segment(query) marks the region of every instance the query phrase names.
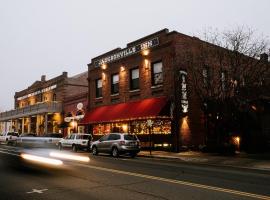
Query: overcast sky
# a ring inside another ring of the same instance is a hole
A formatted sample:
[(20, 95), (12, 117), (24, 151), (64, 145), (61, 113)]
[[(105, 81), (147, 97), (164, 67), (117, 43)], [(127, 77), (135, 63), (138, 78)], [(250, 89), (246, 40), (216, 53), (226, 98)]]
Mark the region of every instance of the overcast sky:
[(48, 79), (59, 75), (66, 70), (70, 76), (87, 70), (87, 65), (93, 57), (117, 47), (123, 47), (129, 42), (162, 29), (167, 28), (191, 35), (200, 32), (207, 27), (214, 27), (222, 30), (239, 25), (246, 25), (255, 29), (266, 36), (270, 36), (270, 0), (96, 0), (0, 0), (0, 101), (0, 111), (12, 109), (14, 104), (14, 93), (30, 86), (35, 80), (39, 80), (42, 74), (46, 74)]

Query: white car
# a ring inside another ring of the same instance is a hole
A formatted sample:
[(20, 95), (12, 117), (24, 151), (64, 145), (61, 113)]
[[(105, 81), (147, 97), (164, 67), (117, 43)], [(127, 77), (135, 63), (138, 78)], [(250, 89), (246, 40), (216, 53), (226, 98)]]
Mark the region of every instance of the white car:
[(19, 135), (17, 132), (8, 132), (6, 133), (2, 133), (4, 134), (0, 135), (0, 143), (9, 144), (15, 144), (17, 141), (17, 139)]
[(61, 149), (66, 148), (73, 148), (71, 149), (75, 152), (79, 149), (83, 149), (90, 150), (90, 148), (92, 140), (92, 136), (90, 134), (78, 133), (74, 133), (69, 136), (61, 139), (58, 143), (58, 147), (60, 151)]

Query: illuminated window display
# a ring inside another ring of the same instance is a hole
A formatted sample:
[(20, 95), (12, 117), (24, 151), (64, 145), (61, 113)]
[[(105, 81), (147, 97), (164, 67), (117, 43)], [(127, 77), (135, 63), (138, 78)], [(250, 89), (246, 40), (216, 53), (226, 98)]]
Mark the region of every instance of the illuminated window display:
[[(97, 124), (93, 125), (93, 134), (96, 135), (102, 135), (107, 134), (113, 132), (126, 132), (141, 135), (149, 134), (149, 129), (147, 126), (147, 120), (135, 120), (133, 121), (125, 122), (109, 123), (105, 123)], [(166, 135), (171, 134), (171, 120), (167, 119), (157, 119), (153, 120), (152, 134), (161, 134)]]

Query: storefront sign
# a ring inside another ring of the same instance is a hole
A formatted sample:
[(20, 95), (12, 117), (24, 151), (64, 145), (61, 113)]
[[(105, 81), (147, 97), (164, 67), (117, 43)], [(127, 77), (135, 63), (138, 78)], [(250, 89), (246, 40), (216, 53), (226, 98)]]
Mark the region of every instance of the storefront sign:
[(158, 45), (159, 43), (159, 42), (158, 38), (154, 38), (152, 39), (132, 47), (126, 48), (118, 52), (103, 58), (98, 60), (94, 61), (94, 65), (95, 67), (99, 67), (104, 64), (110, 63), (123, 58), (139, 52), (143, 50), (151, 48)]
[(65, 122), (69, 122), (75, 118), (71, 117), (65, 117), (64, 120)]
[(18, 97), (17, 100), (22, 100), (27, 98), (33, 96), (43, 93), (50, 91), (56, 88), (58, 86), (56, 85), (52, 85), (52, 86), (45, 88), (41, 90), (39, 90), (35, 92), (25, 95), (21, 97)]
[(78, 102), (77, 107), (78, 110), (82, 110), (83, 106), (83, 103), (79, 103)]
[(81, 120), (80, 119), (84, 118), (84, 115), (79, 115), (75, 116), (76, 121), (77, 120)]

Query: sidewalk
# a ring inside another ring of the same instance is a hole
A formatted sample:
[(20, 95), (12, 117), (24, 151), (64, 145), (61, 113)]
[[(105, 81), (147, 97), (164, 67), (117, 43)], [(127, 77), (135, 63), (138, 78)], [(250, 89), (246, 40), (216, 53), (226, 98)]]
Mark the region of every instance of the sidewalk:
[(270, 155), (266, 154), (262, 155), (262, 154), (251, 155), (243, 153), (236, 154), (235, 156), (221, 156), (217, 154), (211, 153), (206, 153), (191, 151), (177, 153), (161, 151), (152, 151), (152, 155), (150, 155), (149, 151), (141, 151), (138, 155), (138, 156), (143, 157), (148, 157), (164, 159), (175, 159), (188, 163), (194, 163), (210, 165), (217, 166), (227, 166), (231, 167), (251, 169), (264, 170), (270, 171)]

